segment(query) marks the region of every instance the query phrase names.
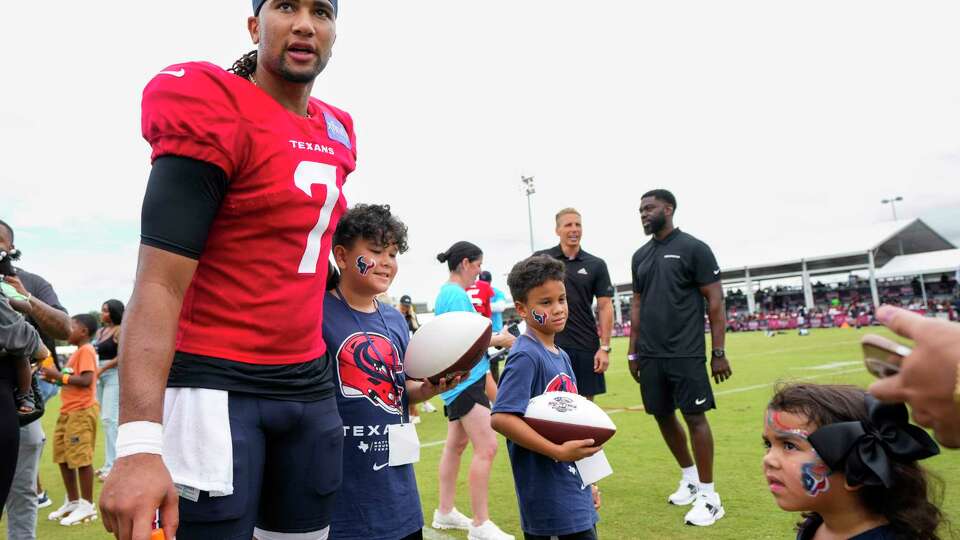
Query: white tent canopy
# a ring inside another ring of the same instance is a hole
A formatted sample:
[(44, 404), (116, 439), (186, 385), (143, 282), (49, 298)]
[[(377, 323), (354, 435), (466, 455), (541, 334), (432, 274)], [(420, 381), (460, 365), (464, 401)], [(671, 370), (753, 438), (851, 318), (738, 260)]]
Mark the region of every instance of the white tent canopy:
[(953, 275), (960, 266), (960, 249), (948, 249), (936, 251), (896, 256), (876, 272), (877, 278), (907, 277), (931, 274), (944, 274)]
[(800, 248), (784, 243), (780, 243), (780, 249), (796, 249), (798, 257), (791, 259), (777, 259), (773, 252), (766, 253), (767, 260), (779, 261), (724, 268), (721, 276), (725, 284), (742, 283), (748, 288), (747, 300), (750, 312), (754, 312), (753, 284), (761, 280), (801, 277), (803, 285), (805, 303), (809, 309), (814, 306), (811, 276), (863, 270), (868, 270), (873, 305), (880, 305), (876, 281), (880, 270), (885, 271), (890, 263), (897, 258), (936, 252), (957, 250), (954, 245), (920, 219), (878, 224), (869, 227), (840, 229), (835, 233), (816, 237), (815, 247)]
[[(748, 310), (755, 313), (754, 286), (759, 287), (761, 281), (801, 278), (805, 303), (808, 308), (814, 308), (814, 297), (811, 281), (814, 276), (864, 271), (868, 272), (873, 305), (879, 305), (877, 278), (912, 276), (946, 272), (952, 274), (960, 265), (960, 249), (921, 219), (887, 222), (861, 227), (835, 227), (835, 231), (814, 233), (806, 230), (802, 240), (785, 238), (765, 246), (753, 263), (723, 267), (720, 275), (725, 286), (744, 285), (747, 289)], [(619, 314), (620, 295), (629, 294), (632, 288), (630, 283), (617, 284), (615, 300)]]

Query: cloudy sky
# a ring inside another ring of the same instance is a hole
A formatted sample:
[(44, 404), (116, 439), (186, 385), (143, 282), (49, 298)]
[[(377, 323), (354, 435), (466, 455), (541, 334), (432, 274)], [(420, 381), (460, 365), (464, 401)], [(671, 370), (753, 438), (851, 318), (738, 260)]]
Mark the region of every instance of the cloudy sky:
[[(880, 199), (900, 194), (900, 218), (926, 217), (960, 242), (960, 32), (960, 4), (953, 2), (818, 1), (795, 3), (760, 1), (694, 2), (523, 0), (504, 2), (342, 0), (334, 58), (313, 89), (315, 95), (352, 113), (356, 124), (360, 162), (346, 189), (349, 202), (387, 202), (410, 227), (411, 250), (401, 258), (402, 270), (391, 292), (431, 302), (447, 273), (433, 256), (461, 238), (480, 244), (500, 287), (510, 266), (529, 252), (526, 201), (520, 188), (520, 174), (535, 175), (534, 233), (537, 249), (554, 244), (553, 213), (565, 205), (578, 207), (584, 215), (584, 248), (606, 259), (616, 282), (629, 279), (629, 255), (644, 242), (636, 209), (643, 191), (666, 186), (678, 196), (677, 225), (712, 244), (723, 267), (764, 260), (771, 250), (813, 255), (824, 238), (893, 218)], [(180, 61), (207, 60), (225, 66), (252, 48), (244, 26), (251, 4), (242, 0), (169, 0), (157, 3), (16, 2), (5, 6), (6, 70), (0, 93), (0, 217), (15, 226), (24, 267), (48, 277), (71, 312), (96, 309), (104, 299), (130, 297), (139, 236), (139, 211), (149, 167), (149, 149), (140, 136), (140, 91), (155, 72)]]

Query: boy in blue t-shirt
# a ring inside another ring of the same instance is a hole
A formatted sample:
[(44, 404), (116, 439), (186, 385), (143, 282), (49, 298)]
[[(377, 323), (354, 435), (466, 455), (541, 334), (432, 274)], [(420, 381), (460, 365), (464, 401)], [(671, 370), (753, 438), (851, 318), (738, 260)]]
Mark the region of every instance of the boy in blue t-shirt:
[(562, 262), (547, 256), (533, 256), (516, 264), (509, 274), (508, 283), (518, 312), (527, 324), (527, 333), (518, 338), (512, 348), (500, 379), (498, 392), (491, 421), (493, 428), (506, 437), (520, 510), (522, 528), (526, 540), (537, 540), (558, 537), (562, 540), (595, 540), (597, 536), (595, 525), (598, 520), (599, 492), (596, 487), (584, 485), (573, 462), (593, 455), (600, 450), (591, 439), (570, 441), (562, 445), (554, 444), (540, 435), (522, 420), (530, 399), (547, 391), (576, 392), (576, 381), (568, 355), (554, 344), (554, 335), (564, 329), (568, 312), (564, 282), (564, 267)]
[(390, 431), (413, 428), (404, 414), (410, 404), (426, 400), (448, 387), (445, 379), (435, 386), (429, 382), (406, 379), (403, 368), (403, 360), (409, 339), (408, 326), (402, 314), (391, 306), (381, 304), (376, 298), (388, 290), (399, 269), (398, 255), (407, 249), (407, 227), (390, 213), (389, 206), (358, 204), (343, 215), (333, 236), (332, 253), (339, 272), (331, 272), (324, 301), (323, 335), (332, 359), (338, 409), (343, 422), (343, 452), (342, 481), (330, 527), (330, 537), (340, 540), (416, 540), (422, 538), (423, 516), (411, 457), (399, 457), (400, 450), (392, 446)]

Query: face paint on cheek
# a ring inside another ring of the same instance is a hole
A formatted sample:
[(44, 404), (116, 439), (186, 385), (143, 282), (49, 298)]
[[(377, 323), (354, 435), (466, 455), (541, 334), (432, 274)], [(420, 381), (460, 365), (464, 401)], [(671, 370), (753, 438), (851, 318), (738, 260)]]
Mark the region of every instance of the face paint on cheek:
[[(801, 467), (801, 480), (807, 495), (814, 496), (827, 492), (830, 486), (828, 477), (833, 473), (828, 466), (818, 457), (815, 451), (811, 451), (815, 461), (803, 463)], [(804, 429), (791, 427), (783, 422), (780, 417), (780, 411), (768, 411), (767, 424), (776, 434), (783, 436), (794, 436), (807, 442), (810, 432)]]
[(816, 461), (804, 463), (801, 467), (801, 478), (805, 491), (811, 496), (816, 496), (826, 492), (830, 489), (829, 477), (832, 472), (818, 457)]
[(535, 309), (532, 311), (532, 315), (535, 321), (540, 325), (545, 325), (549, 318), (548, 314), (545, 312), (540, 312)]
[(357, 257), (356, 266), (361, 276), (366, 276), (376, 265), (376, 261), (372, 259), (367, 259), (362, 255)]

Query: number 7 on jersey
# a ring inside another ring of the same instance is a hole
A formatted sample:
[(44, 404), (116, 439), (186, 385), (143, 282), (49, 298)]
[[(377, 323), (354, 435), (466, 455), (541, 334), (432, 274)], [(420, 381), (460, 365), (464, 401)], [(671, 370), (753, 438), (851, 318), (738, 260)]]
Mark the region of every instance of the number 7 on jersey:
[(340, 191), (337, 185), (337, 168), (332, 165), (309, 161), (303, 161), (298, 164), (294, 174), (295, 185), (307, 195), (312, 197), (312, 185), (319, 184), (326, 186), (325, 197), (317, 222), (308, 235), (306, 242), (305, 250), (300, 262), (298, 272), (302, 274), (315, 274), (320, 254), (322, 237), (328, 228), (334, 207), (339, 199)]

